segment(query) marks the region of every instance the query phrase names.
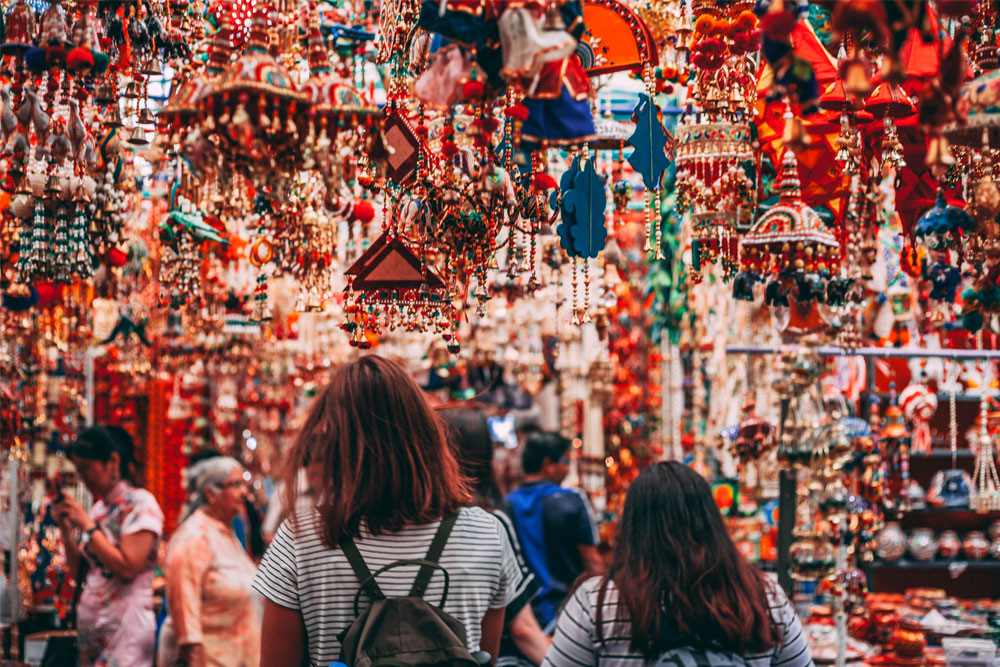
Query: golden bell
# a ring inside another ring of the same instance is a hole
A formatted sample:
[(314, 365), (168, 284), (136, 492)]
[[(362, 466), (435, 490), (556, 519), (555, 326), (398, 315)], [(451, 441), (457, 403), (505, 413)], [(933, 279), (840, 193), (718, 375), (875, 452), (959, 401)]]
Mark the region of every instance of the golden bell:
[(20, 181), (15, 192), (16, 195), (32, 195), (33, 191), (28, 177), (24, 176)]
[(860, 58), (844, 63), (843, 87), (849, 97), (865, 99), (869, 96), (873, 88), (869, 73), (868, 63)]
[(149, 60), (143, 70), (143, 74), (150, 76), (158, 76), (162, 74), (162, 69), (158, 57), (154, 54)]
[(809, 142), (809, 138), (806, 132), (801, 118), (796, 117), (786, 120), (781, 142), (793, 150), (797, 152), (803, 149)]
[(955, 158), (946, 139), (942, 136), (932, 137), (929, 142), (925, 162), (936, 178), (940, 178), (950, 167), (956, 163)]
[(127, 142), (132, 145), (139, 146), (144, 146), (150, 144), (146, 136), (146, 131), (142, 126), (137, 124), (132, 130)]
[(109, 84), (105, 83), (97, 86), (94, 97), (94, 103), (100, 105), (105, 105), (114, 103), (117, 99), (113, 87)]
[(127, 85), (125, 91), (122, 96), (128, 99), (137, 99), (140, 97), (140, 93), (138, 83), (134, 81), (130, 81)]
[(81, 183), (74, 191), (73, 200), (78, 203), (88, 203), (91, 201), (86, 189)]
[(155, 115), (150, 109), (146, 108), (142, 108), (139, 112), (138, 117), (138, 123), (142, 125), (155, 125), (157, 121)]
[(44, 187), (43, 194), (47, 196), (52, 197), (59, 194), (61, 190), (58, 177), (54, 174), (50, 174), (47, 179)]
[(104, 127), (123, 127), (123, 123), (121, 117), (119, 108), (117, 103), (112, 103), (103, 122)]

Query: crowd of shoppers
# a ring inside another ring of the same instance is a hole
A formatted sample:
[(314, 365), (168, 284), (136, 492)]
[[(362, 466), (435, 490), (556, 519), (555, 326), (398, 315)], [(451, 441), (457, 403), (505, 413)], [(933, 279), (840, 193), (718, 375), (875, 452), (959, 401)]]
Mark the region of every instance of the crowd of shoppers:
[[(423, 391), (401, 366), (371, 354), (339, 369), (317, 398), (286, 460), (288, 467), (278, 503), (262, 532), (272, 539), (257, 567), (247, 533), (248, 474), (237, 460), (220, 455), (201, 459), (189, 469), (186, 516), (169, 540), (164, 563), (167, 614), (157, 644), (151, 585), (164, 518), (152, 495), (134, 484), (134, 443), (123, 429), (96, 426), (81, 432), (69, 453), (95, 503), (89, 513), (70, 498), (60, 496), (54, 505), (71, 569), (85, 581), (78, 609), (79, 665), (87, 667), (151, 666), (168, 667), (322, 667), (346, 661), (389, 628), (398, 629), (387, 656), (419, 655), (423, 634), (455, 639), (441, 659), (413, 658), (416, 664), (568, 665), (738, 664), (806, 667), (812, 663), (799, 622), (783, 593), (740, 557), (729, 537), (706, 481), (680, 463), (662, 463), (647, 468), (629, 490), (610, 567), (599, 557), (594, 520), (584, 494), (563, 486), (569, 471), (570, 441), (554, 433), (533, 433), (523, 447), (524, 482), (503, 499), (493, 473), (494, 442), (484, 413), (469, 408), (434, 411)], [(407, 636), (408, 621), (431, 620)]]

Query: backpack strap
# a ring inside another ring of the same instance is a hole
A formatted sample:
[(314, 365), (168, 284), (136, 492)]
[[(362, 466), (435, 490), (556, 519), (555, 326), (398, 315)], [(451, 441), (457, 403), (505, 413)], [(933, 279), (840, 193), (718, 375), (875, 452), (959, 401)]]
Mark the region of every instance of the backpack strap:
[(385, 596), (381, 590), (353, 540), (350, 536), (344, 535), (340, 541), (339, 545), (357, 577), (361, 583), (361, 586), (372, 600), (376, 600), (385, 599)]
[(423, 560), (427, 563), (422, 564), (410, 592), (410, 597), (423, 597), (435, 569), (441, 569), (438, 563), (444, 548), (457, 519), (457, 513), (453, 513), (443, 517), (426, 555)]

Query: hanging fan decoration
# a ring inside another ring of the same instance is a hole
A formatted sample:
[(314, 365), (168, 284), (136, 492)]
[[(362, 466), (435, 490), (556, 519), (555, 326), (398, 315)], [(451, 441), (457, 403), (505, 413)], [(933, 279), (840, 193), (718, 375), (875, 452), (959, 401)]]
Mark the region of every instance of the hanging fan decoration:
[(586, 0), (583, 4), (583, 20), (587, 29), (577, 46), (577, 55), (589, 77), (620, 71), (640, 70), (648, 66), (654, 67), (659, 63), (656, 44), (649, 29), (631, 8), (618, 0)]

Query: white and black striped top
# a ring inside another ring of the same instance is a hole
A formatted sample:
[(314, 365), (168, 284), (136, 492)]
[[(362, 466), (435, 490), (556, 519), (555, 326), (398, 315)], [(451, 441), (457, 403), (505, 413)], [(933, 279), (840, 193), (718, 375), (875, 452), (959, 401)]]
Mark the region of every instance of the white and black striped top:
[[(323, 667), (340, 658), (339, 636), (354, 620), (353, 601), (360, 584), (351, 567), (339, 548), (329, 549), (321, 539), (322, 522), (317, 511), (311, 509), (299, 513), (297, 525), (285, 520), (278, 530), (260, 565), (253, 588), (273, 603), (302, 613), (308, 635), (310, 664)], [(482, 619), (488, 609), (505, 607), (518, 593), (520, 573), (505, 531), (495, 516), (479, 508), (462, 508), (438, 563), (449, 572), (450, 586), (443, 610), (464, 624), (468, 646), (473, 652), (479, 649)], [(361, 538), (354, 541), (371, 572), (399, 560), (424, 558), (439, 524), (409, 525), (397, 533), (370, 536), (362, 526)], [(407, 596), (416, 576), (417, 566), (397, 567), (378, 576), (378, 585), (387, 597)], [(443, 593), (443, 576), (436, 571), (427, 588), (425, 599), (436, 604)], [(360, 608), (364, 610), (371, 600), (362, 592)]]
[[(552, 644), (541, 667), (641, 667), (647, 663), (643, 656), (630, 650), (630, 638), (617, 629), (617, 618), (628, 619), (628, 609), (620, 599), (613, 582), (609, 583), (601, 619), (602, 641), (598, 642), (593, 628), (601, 578), (594, 577), (584, 581), (567, 601), (558, 618)], [(769, 607), (782, 638), (781, 645), (767, 654), (742, 656), (748, 667), (811, 667), (813, 663), (799, 619), (784, 593), (778, 586), (769, 584)]]

